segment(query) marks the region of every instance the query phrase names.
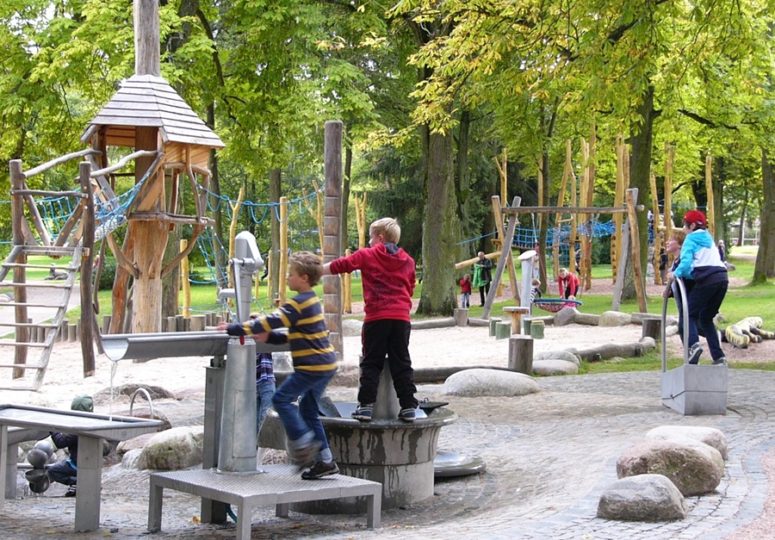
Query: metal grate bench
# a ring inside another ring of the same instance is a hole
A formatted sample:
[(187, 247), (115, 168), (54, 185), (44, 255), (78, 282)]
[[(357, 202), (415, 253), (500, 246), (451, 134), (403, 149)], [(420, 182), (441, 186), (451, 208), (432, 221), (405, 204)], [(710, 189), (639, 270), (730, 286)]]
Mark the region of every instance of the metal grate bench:
[(291, 465), (269, 465), (261, 467), (266, 473), (247, 474), (243, 473), (220, 473), (213, 469), (206, 469), (152, 473), (150, 477), (150, 486), (148, 528), (149, 532), (161, 531), (163, 489), (168, 488), (236, 506), (237, 510), (237, 540), (249, 540), (251, 536), (251, 517), (254, 509), (261, 506), (276, 505), (276, 516), (287, 517), (290, 503), (351, 497), (367, 497), (367, 527), (372, 528), (380, 527), (382, 487), (380, 483), (342, 475), (336, 475), (313, 481), (301, 479), (300, 474)]

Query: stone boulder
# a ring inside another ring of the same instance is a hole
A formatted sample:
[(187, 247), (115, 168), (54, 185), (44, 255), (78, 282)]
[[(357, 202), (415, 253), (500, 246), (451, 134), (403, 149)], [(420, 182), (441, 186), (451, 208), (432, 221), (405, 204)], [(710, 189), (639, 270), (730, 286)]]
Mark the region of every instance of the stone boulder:
[(547, 376), (562, 375), (567, 375), (578, 374), (579, 370), (579, 366), (576, 363), (560, 359), (547, 359), (545, 360), (533, 361), (533, 373), (537, 375)]
[(599, 326), (604, 327), (615, 327), (624, 326), (632, 322), (632, 317), (630, 314), (616, 311), (606, 311), (600, 315)]
[(647, 439), (627, 449), (617, 460), (617, 476), (621, 478), (644, 474), (662, 474), (671, 480), (684, 496), (700, 495), (711, 492), (719, 485), (724, 471), (724, 462), (718, 450), (704, 443), (685, 437), (679, 441), (664, 439)]
[(683, 519), (687, 516), (687, 505), (683, 496), (676, 486), (665, 476), (657, 474), (643, 474), (620, 479), (611, 484), (602, 494), (598, 504), (597, 517), (605, 519), (628, 521), (669, 521)]
[(681, 440), (684, 438), (694, 439), (710, 446), (718, 450), (725, 462), (728, 457), (728, 446), (726, 438), (722, 432), (716, 428), (701, 426), (688, 426), (666, 425), (657, 427), (647, 432), (646, 437), (649, 439), (658, 439)]
[(361, 320), (353, 319), (342, 319), (342, 336), (360, 336), (363, 323)]
[(554, 322), (553, 320), (555, 326), (562, 326), (566, 325), (571, 324), (575, 321), (576, 315), (579, 313), (578, 310), (572, 307), (564, 307), (554, 315)]
[(535, 353), (533, 357), (533, 361), (556, 360), (561, 360), (575, 364), (579, 368), (581, 364), (581, 361), (579, 357), (571, 351), (563, 350), (557, 350), (553, 351), (546, 351)]
[(137, 462), (137, 467), (141, 469), (170, 470), (184, 469), (202, 462), (203, 426), (192, 426), (190, 427), (178, 427), (157, 433), (146, 443)]
[(533, 378), (525, 374), (501, 370), (476, 368), (460, 371), (447, 378), (444, 384), (443, 390), (445, 394), (468, 397), (489, 396), (520, 396), (538, 392), (540, 387)]

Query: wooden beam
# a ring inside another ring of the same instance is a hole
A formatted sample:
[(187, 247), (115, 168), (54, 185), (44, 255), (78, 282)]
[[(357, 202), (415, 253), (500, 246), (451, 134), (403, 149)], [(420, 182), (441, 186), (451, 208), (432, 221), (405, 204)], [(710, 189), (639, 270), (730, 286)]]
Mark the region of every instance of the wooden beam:
[(128, 258), (112, 236), (112, 233), (108, 233), (105, 237), (118, 265), (122, 268), (135, 279), (139, 278), (140, 272), (136, 265)]
[[(549, 214), (553, 213), (574, 214), (627, 214), (627, 207), (573, 207), (567, 206), (563, 207), (553, 206), (535, 206), (531, 207), (521, 206), (516, 208), (506, 207), (502, 210), (503, 214), (507, 216), (514, 214), (515, 215), (526, 213)], [(636, 210), (641, 211), (645, 208), (643, 205), (637, 205)]]
[(94, 318), (94, 307), (92, 303), (92, 284), (93, 252), (95, 232), (94, 211), (94, 202), (90, 177), (91, 166), (89, 162), (82, 162), (79, 167), (81, 189), (85, 197), (82, 203), (85, 207), (83, 214), (83, 232), (82, 236), (83, 248), (80, 271), (80, 294), (81, 310), (80, 323), (83, 376), (88, 377), (95, 375), (95, 358), (93, 346), (94, 332), (93, 322)]
[[(489, 289), (483, 310), (482, 318), (488, 319), (490, 311), (496, 295), (497, 287), (502, 275), (506, 262), (507, 252), (510, 252), (513, 239), (516, 230), (517, 218), (516, 214), (510, 215), (506, 232), (503, 238), (504, 243), (500, 259), (499, 259), (495, 275)], [(518, 205), (521, 199), (515, 197), (514, 205)]]
[[(511, 250), (509, 248), (506, 263), (510, 282), (510, 286), (512, 290), (512, 297), (518, 305), (520, 302), (520, 295), (517, 283), (516, 274)], [(499, 238), (504, 239), (503, 215), (500, 204), (500, 197), (496, 195), (491, 197), (491, 203), (497, 231)], [(514, 202), (520, 201), (519, 197), (515, 197)]]
[(92, 154), (97, 153), (97, 151), (92, 149), (83, 150), (63, 155), (22, 173), (24, 178), (29, 178), (65, 162)]

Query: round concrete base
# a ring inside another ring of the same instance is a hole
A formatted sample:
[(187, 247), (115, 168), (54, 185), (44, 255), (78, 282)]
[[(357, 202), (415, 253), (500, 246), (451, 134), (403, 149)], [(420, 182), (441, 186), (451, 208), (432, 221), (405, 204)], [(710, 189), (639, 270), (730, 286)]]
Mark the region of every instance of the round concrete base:
[[(454, 412), (443, 408), (435, 409), (427, 418), (417, 420), (413, 423), (406, 423), (395, 420), (364, 423), (348, 418), (322, 418), (332, 451), (341, 473), (382, 483), (383, 487), (382, 508), (392, 508), (409, 505), (433, 496), (434, 478), (434, 459), (436, 455), (438, 436), (442, 427), (455, 421), (457, 417)], [(293, 510), (310, 513), (363, 513), (366, 507), (365, 498), (348, 498), (294, 504)]]

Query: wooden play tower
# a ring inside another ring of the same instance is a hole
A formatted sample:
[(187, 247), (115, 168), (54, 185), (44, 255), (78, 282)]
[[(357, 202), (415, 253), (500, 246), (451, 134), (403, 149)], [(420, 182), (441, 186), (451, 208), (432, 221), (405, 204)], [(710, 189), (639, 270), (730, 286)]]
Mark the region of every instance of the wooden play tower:
[[(162, 277), (174, 269), (196, 244), (196, 239), (210, 222), (205, 216), (206, 192), (211, 176), (209, 161), (211, 150), (224, 147), (222, 141), (192, 110), (160, 74), (160, 45), (158, 0), (134, 0), (135, 58), (135, 75), (124, 81), (117, 93), (90, 123), (81, 139), (97, 151), (103, 167), (110, 147), (132, 148), (135, 161), (135, 183), (143, 183), (127, 216), (128, 229), (121, 247), (109, 233), (105, 237), (116, 259), (117, 267), (113, 291), (113, 312), (110, 328), (111, 333), (129, 330), (134, 333), (161, 331), (162, 304)], [(192, 225), (193, 231), (187, 249), (165, 263), (164, 257), (169, 233), (175, 226)], [(196, 215), (190, 216), (179, 214), (182, 193), (181, 174), (187, 178), (195, 201)], [(131, 327), (125, 325), (130, 277), (132, 281)], [(112, 186), (106, 177), (97, 180), (102, 191), (109, 191)]]
[[(92, 275), (96, 256), (94, 242), (104, 240), (114, 255), (117, 266), (113, 290), (113, 307), (110, 332), (161, 332), (162, 277), (176, 268), (211, 221), (206, 216), (206, 192), (210, 179), (209, 161), (211, 150), (225, 146), (160, 75), (158, 0), (134, 0), (135, 72), (89, 124), (80, 140), (90, 146), (27, 169), (19, 158), (9, 163), (10, 174), (13, 241), (12, 251), (0, 267), (0, 287), (7, 287), (11, 295), (0, 302), (0, 327), (9, 328), (0, 338), (0, 350), (13, 349), (13, 361), (0, 362), (0, 389), (37, 390), (42, 383), (57, 336), (71, 302), (71, 293), (80, 287), (81, 320), (80, 327), (84, 377), (94, 374), (93, 336), (96, 328)], [(51, 191), (29, 188), (29, 179), (77, 159), (82, 160), (79, 166), (79, 189), (67, 191)], [(187, 248), (165, 261), (168, 236), (175, 227), (188, 225), (193, 229)], [(40, 208), (52, 200), (74, 201), (72, 210), (55, 216), (41, 214)], [(117, 194), (116, 177), (128, 171), (135, 178), (133, 188)], [(193, 198), (194, 215), (180, 214), (185, 194)], [(42, 269), (49, 270), (58, 281), (36, 278)], [(122, 246), (115, 237), (117, 228), (127, 225)], [(131, 279), (131, 326), (126, 323)], [(51, 257), (55, 263), (42, 265), (34, 257)], [(28, 361), (28, 351), (39, 351), (38, 359)]]

